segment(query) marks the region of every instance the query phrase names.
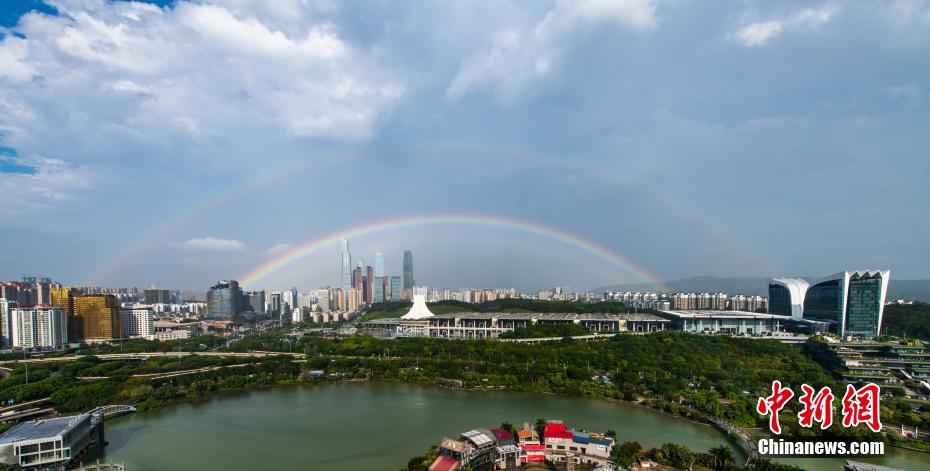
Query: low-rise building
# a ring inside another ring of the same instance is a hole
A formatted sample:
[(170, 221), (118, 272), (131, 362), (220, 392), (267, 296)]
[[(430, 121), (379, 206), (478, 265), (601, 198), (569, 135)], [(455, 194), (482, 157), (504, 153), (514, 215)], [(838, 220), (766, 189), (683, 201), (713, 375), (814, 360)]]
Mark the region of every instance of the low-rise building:
[(692, 311), (667, 310), (661, 311), (662, 315), (671, 320), (675, 329), (695, 333), (716, 333), (732, 335), (744, 335), (757, 336), (770, 334), (783, 331), (786, 320), (786, 316), (756, 313), (743, 311)]
[(52, 469), (65, 468), (92, 442), (94, 429), (91, 414), (81, 414), (76, 416), (60, 417), (23, 422), (0, 435), (0, 463), (22, 467)]
[(452, 313), (432, 316), (426, 319), (427, 323), (424, 332), (425, 336), (438, 338), (476, 339), (499, 338), (502, 333), (537, 325), (576, 324), (584, 327), (593, 333), (604, 332), (652, 332), (668, 329), (671, 323), (668, 319), (649, 314), (566, 313)]

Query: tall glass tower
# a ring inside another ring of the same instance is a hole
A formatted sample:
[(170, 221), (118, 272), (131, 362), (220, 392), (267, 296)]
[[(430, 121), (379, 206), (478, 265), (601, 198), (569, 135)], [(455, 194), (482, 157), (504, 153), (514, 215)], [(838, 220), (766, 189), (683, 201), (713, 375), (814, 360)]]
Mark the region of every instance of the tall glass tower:
[(412, 289), (414, 285), (413, 270), (413, 263), (412, 252), (409, 250), (405, 250), (403, 256), (403, 290), (407, 291)]
[(347, 289), (352, 287), (351, 258), (348, 246), (348, 240), (344, 238), (341, 241), (341, 265), (342, 287)]
[(379, 277), (384, 277), (384, 262), (383, 253), (377, 252), (375, 255), (374, 276)]

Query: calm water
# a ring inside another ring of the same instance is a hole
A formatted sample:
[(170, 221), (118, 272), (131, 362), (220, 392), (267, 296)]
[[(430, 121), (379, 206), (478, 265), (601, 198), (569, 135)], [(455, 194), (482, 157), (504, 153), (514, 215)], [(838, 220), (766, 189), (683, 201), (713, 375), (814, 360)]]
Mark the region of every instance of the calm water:
[[(396, 470), (404, 466), (410, 457), (421, 454), (445, 435), (453, 436), (475, 427), (495, 427), (505, 420), (518, 425), (540, 417), (564, 419), (571, 426), (597, 431), (617, 430), (619, 440), (636, 440), (648, 448), (667, 442), (682, 443), (698, 451), (722, 444), (735, 447), (726, 435), (714, 429), (641, 408), (588, 399), (572, 399), (525, 393), (456, 391), (417, 385), (388, 383), (355, 383), (288, 387), (216, 397), (205, 402), (130, 415), (106, 422), (107, 445), (102, 460), (125, 463), (130, 471), (145, 470), (225, 469)], [(930, 470), (930, 455), (893, 451), (879, 463), (910, 470)], [(838, 469), (840, 461), (817, 460), (802, 464), (811, 469)]]

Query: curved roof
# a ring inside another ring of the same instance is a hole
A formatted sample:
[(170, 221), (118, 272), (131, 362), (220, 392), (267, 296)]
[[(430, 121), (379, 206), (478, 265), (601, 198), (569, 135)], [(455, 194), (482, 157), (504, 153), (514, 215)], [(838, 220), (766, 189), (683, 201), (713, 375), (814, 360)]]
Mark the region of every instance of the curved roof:
[(425, 287), (413, 287), (413, 296), (414, 300), (413, 305), (411, 308), (401, 319), (413, 320), (433, 317), (434, 315), (428, 308), (426, 304), (427, 288)]
[(799, 278), (774, 278), (768, 283), (783, 286), (789, 292), (791, 308), (791, 316), (795, 319), (801, 319), (803, 316), (803, 309), (806, 293), (810, 285), (806, 280)]

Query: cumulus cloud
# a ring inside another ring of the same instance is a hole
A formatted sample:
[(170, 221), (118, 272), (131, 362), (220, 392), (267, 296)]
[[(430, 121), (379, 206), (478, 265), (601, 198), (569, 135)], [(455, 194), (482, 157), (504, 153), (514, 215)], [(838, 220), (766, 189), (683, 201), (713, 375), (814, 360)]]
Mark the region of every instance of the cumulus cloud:
[(597, 0), (559, 0), (551, 10), (539, 21), (529, 28), (507, 28), (492, 34), (490, 44), (485, 50), (463, 61), (457, 73), (446, 89), (447, 98), (456, 101), (474, 91), (487, 88), (492, 90), (502, 101), (508, 102), (514, 100), (532, 83), (553, 73), (564, 53), (564, 48), (570, 35), (583, 27), (609, 25), (633, 31), (644, 31), (654, 28), (658, 22), (656, 0), (623, 0), (619, 1)]
[(218, 238), (210, 236), (191, 239), (182, 243), (183, 247), (190, 250), (201, 251), (226, 252), (235, 252), (245, 250), (245, 245), (239, 240)]
[[(147, 3), (98, 0), (62, 0), (54, 2), (60, 14), (27, 13), (0, 41), (0, 146), (15, 148), (23, 155), (47, 155), (75, 166), (112, 168), (112, 162), (133, 160), (173, 167), (234, 169), (253, 160), (255, 143), (294, 141), (295, 147), (309, 139), (329, 143), (359, 143), (374, 137), (379, 119), (403, 95), (404, 84), (371, 58), (372, 52), (341, 37), (332, 23), (299, 2), (283, 2), (275, 9), (258, 0), (242, 0), (226, 3), (180, 1), (164, 9)], [(302, 11), (301, 15), (288, 15), (285, 7)], [(194, 138), (200, 145), (189, 145)]]
[(838, 11), (836, 7), (828, 5), (817, 9), (805, 9), (788, 16), (776, 19), (754, 22), (740, 28), (729, 35), (730, 39), (746, 47), (760, 47), (787, 31), (802, 29), (814, 29), (830, 21)]

